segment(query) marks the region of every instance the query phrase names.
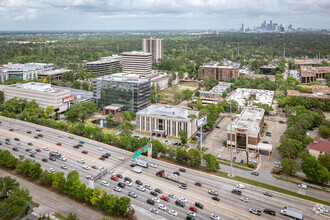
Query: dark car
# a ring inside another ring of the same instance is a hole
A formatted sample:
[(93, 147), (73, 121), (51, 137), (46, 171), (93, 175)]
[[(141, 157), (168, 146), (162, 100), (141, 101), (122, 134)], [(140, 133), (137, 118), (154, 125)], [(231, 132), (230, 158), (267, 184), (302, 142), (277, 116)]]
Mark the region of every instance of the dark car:
[(33, 144), (32, 143), (28, 143), (29, 146), (33, 146)]
[(10, 141), (10, 139), (8, 138), (6, 138), (5, 141)]
[(125, 188), (125, 183), (121, 182), (119, 182), (118, 185), (119, 187), (124, 188)]
[(195, 220), (195, 218), (193, 216), (187, 215), (186, 220)]
[(35, 158), (35, 154), (30, 154), (30, 157)]
[(54, 157), (49, 157), (49, 160), (56, 161), (56, 158)]
[(157, 188), (156, 187), (155, 192), (156, 192), (160, 194), (164, 193), (163, 192), (163, 191)]
[(136, 180), (135, 184), (136, 183), (138, 185), (143, 185), (143, 182), (139, 180)]
[(109, 153), (105, 153), (104, 155), (108, 156), (108, 157), (112, 155)]
[(275, 216), (276, 214), (276, 212), (270, 209), (264, 209), (263, 212), (270, 215)]
[(2, 145), (2, 142), (0, 142), (0, 145)]
[(117, 174), (116, 176), (121, 179), (122, 178), (124, 177), (120, 174)]
[(238, 158), (234, 157), (232, 159), (233, 161), (237, 161), (235, 160)]
[(26, 152), (28, 152), (32, 149), (25, 149)]
[(14, 129), (10, 128), (9, 131), (14, 131)]
[(102, 157), (107, 158), (109, 158), (109, 156), (104, 154), (103, 153)]
[(4, 142), (8, 145), (11, 145), (10, 141), (8, 141)]
[(217, 196), (213, 196), (212, 199), (218, 201), (220, 201), (220, 198)]
[(178, 171), (174, 171), (173, 174), (175, 174), (179, 176), (180, 176), (180, 172)]
[(129, 167), (135, 167), (137, 165), (133, 163), (129, 165), (131, 166)]
[(233, 188), (232, 193), (239, 195), (243, 194), (242, 193), (240, 190), (234, 189)]
[(255, 172), (251, 172), (251, 175), (259, 176), (259, 173), (254, 171)]
[(43, 158), (42, 161), (44, 162), (48, 162), (48, 159), (47, 158)]
[(220, 129), (221, 127), (220, 126), (216, 126), (216, 128)]
[(39, 136), (34, 136), (35, 139), (39, 139)]
[(124, 178), (125, 182), (128, 181), (128, 182), (132, 182), (132, 179), (128, 177), (126, 177)]
[(36, 129), (36, 132), (41, 132), (41, 130), (40, 129)]
[(151, 191), (150, 194), (154, 196), (158, 196), (158, 193), (153, 191)]
[(14, 138), (15, 141), (20, 141), (20, 139), (18, 138)]
[(79, 146), (75, 145), (74, 144), (73, 148), (79, 149)]
[(14, 151), (18, 151), (18, 148), (14, 147), (13, 149)]
[(181, 172), (185, 172), (187, 171), (183, 168), (179, 168), (179, 171)]
[(196, 182), (195, 185), (198, 186), (202, 186), (202, 183), (200, 182)]
[(186, 189), (187, 189), (187, 185), (185, 184), (181, 184), (180, 183), (179, 188)]
[(151, 204), (152, 205), (156, 204), (155, 203), (155, 201), (151, 199), (147, 199), (147, 203)]
[(31, 134), (32, 132), (31, 131), (27, 131), (26, 133)]
[(36, 135), (39, 137), (43, 137), (43, 134), (38, 133), (40, 134)]
[(201, 209), (205, 208), (204, 207), (204, 205), (199, 202), (196, 201), (195, 204), (195, 206)]
[(272, 197), (274, 195), (272, 193), (268, 192), (264, 192), (263, 194), (267, 196)]
[(181, 207), (185, 207), (185, 203), (180, 200), (176, 200), (175, 203), (177, 205)]

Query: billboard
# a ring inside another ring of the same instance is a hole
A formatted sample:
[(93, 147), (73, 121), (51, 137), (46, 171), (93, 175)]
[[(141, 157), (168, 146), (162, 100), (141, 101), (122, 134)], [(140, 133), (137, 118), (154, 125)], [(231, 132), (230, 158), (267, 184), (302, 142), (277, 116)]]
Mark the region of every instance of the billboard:
[(205, 116), (201, 116), (199, 119), (198, 118), (196, 122), (197, 126), (197, 127), (201, 127), (206, 124), (207, 124), (207, 115), (203, 115)]
[(74, 100), (74, 96), (72, 96), (74, 95), (63, 98), (62, 102), (64, 103), (69, 102), (73, 100)]

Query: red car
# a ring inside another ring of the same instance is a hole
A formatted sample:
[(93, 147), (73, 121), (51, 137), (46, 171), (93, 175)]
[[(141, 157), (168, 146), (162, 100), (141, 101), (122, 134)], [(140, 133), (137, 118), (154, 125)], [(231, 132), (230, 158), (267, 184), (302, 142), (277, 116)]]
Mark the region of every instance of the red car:
[(104, 161), (105, 159), (106, 158), (100, 157), (99, 159)]
[(14, 147), (13, 149), (14, 151), (18, 151), (18, 148)]
[(195, 206), (191, 206), (188, 208), (192, 211), (197, 212), (197, 208), (193, 207)]
[(113, 180), (117, 182), (119, 181), (119, 178), (115, 176), (111, 176), (111, 180)]
[(62, 144), (60, 142), (55, 145), (61, 146)]
[(85, 150), (82, 151), (83, 154), (87, 154), (89, 152)]
[(36, 149), (36, 152), (41, 152), (41, 150), (40, 149)]
[(165, 201), (169, 202), (170, 201), (169, 198), (163, 195), (160, 197), (160, 198)]

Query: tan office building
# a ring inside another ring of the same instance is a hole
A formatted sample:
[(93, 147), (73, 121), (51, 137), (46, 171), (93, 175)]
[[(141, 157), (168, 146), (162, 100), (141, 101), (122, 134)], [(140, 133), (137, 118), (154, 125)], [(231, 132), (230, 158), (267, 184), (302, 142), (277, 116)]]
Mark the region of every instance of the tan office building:
[(131, 52), (127, 52), (123, 53), (123, 63), (122, 68), (124, 73), (147, 74), (151, 74), (152, 62), (152, 57), (151, 53), (147, 53), (140, 51), (133, 51)]
[(198, 76), (201, 80), (204, 77), (210, 78), (211, 77), (219, 81), (226, 81), (232, 79), (230, 78), (235, 78), (236, 80), (239, 76), (239, 69), (231, 66), (226, 66), (208, 65), (207, 64), (199, 67), (199, 72)]
[(152, 55), (152, 61), (155, 62), (159, 59), (162, 59), (163, 57), (163, 39), (156, 38), (154, 37), (149, 37), (151, 38), (146, 38), (142, 39), (142, 48), (143, 52), (147, 53), (151, 53)]
[[(186, 130), (188, 138), (192, 136), (197, 130), (196, 121), (198, 117), (198, 112), (185, 109), (178, 108), (174, 108), (168, 105), (152, 105), (136, 113), (136, 130), (148, 132), (152, 132), (154, 134), (162, 134), (175, 137), (179, 137), (179, 130)], [(191, 117), (192, 115), (197, 117)]]
[(114, 72), (112, 71), (119, 70), (120, 68), (120, 61), (118, 60), (98, 60), (100, 61), (95, 61), (86, 63), (86, 72), (90, 72), (99, 73), (105, 75), (111, 74)]

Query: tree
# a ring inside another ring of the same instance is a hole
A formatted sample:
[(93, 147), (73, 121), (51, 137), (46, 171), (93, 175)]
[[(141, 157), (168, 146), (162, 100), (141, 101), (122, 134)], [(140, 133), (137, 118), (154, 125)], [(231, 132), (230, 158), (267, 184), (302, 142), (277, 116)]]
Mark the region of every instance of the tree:
[(72, 82), (71, 88), (78, 89), (80, 89), (81, 85), (81, 83), (80, 82), (75, 80), (75, 81)]
[(108, 126), (113, 124), (114, 122), (113, 118), (114, 120), (114, 115), (111, 113), (109, 113), (106, 117), (106, 122)]
[(220, 167), (219, 162), (218, 162), (216, 157), (212, 154), (205, 154), (204, 157), (203, 157), (206, 162), (206, 169), (210, 171), (212, 171), (220, 169)]
[(319, 155), (319, 156), (318, 160), (320, 164), (330, 171), (330, 154), (326, 154), (324, 155)]
[(171, 78), (169, 78), (168, 81), (168, 85), (169, 87), (172, 86), (173, 79)]
[(4, 101), (4, 92), (2, 91), (0, 91), (0, 105), (2, 105)]
[(0, 177), (0, 198), (3, 198), (8, 196), (8, 193), (16, 187), (19, 187), (19, 183), (14, 179), (8, 176), (4, 176), (6, 177)]
[(330, 175), (328, 170), (319, 163), (314, 157), (310, 156), (306, 156), (303, 160), (301, 166), (301, 168), (304, 173), (309, 180), (322, 184), (323, 184), (327, 183), (330, 179)]
[(180, 137), (181, 141), (181, 142), (183, 145), (187, 143), (187, 131), (185, 130), (180, 130), (178, 133)]
[(126, 122), (121, 123), (119, 127), (119, 131), (121, 132), (121, 135), (130, 136), (131, 136), (132, 132), (133, 128), (134, 130), (134, 125), (133, 125), (128, 121), (124, 121)]
[(151, 87), (151, 93), (150, 91), (151, 97), (151, 103), (156, 103), (157, 102), (156, 91), (156, 89), (154, 83)]
[(79, 219), (76, 214), (75, 212), (74, 214), (70, 212), (69, 215), (64, 219), (67, 220), (79, 220)]
[(188, 89), (185, 90), (184, 89), (181, 93), (181, 96), (183, 100), (188, 100), (189, 101), (194, 93), (194, 92)]
[(10, 193), (7, 199), (4, 200), (5, 206), (7, 210), (7, 216), (17, 216), (22, 212), (28, 207), (27, 202), (32, 200), (32, 198), (30, 195), (28, 190), (26, 189), (21, 189), (17, 187), (15, 187)]
[(89, 90), (89, 86), (88, 82), (83, 82), (82, 85), (82, 90), (88, 91)]
[(190, 161), (189, 159), (188, 165), (195, 167), (199, 167), (201, 163), (201, 159), (202, 159), (200, 152), (198, 150), (191, 148), (188, 150), (188, 154)]
[(35, 163), (31, 165), (29, 169), (29, 176), (34, 179), (37, 179), (40, 175), (42, 173), (42, 169), (40, 163)]
[(100, 190), (97, 188), (96, 187), (93, 191), (90, 201), (91, 204), (94, 205), (98, 203), (100, 199)]
[(51, 118), (54, 112), (54, 107), (52, 104), (50, 107), (49, 105), (46, 109), (44, 116), (47, 118)]
[(297, 165), (296, 160), (287, 158), (283, 158), (281, 162), (281, 163), (283, 167), (283, 169), (282, 169), (284, 173), (291, 175), (295, 174), (297, 171)]

